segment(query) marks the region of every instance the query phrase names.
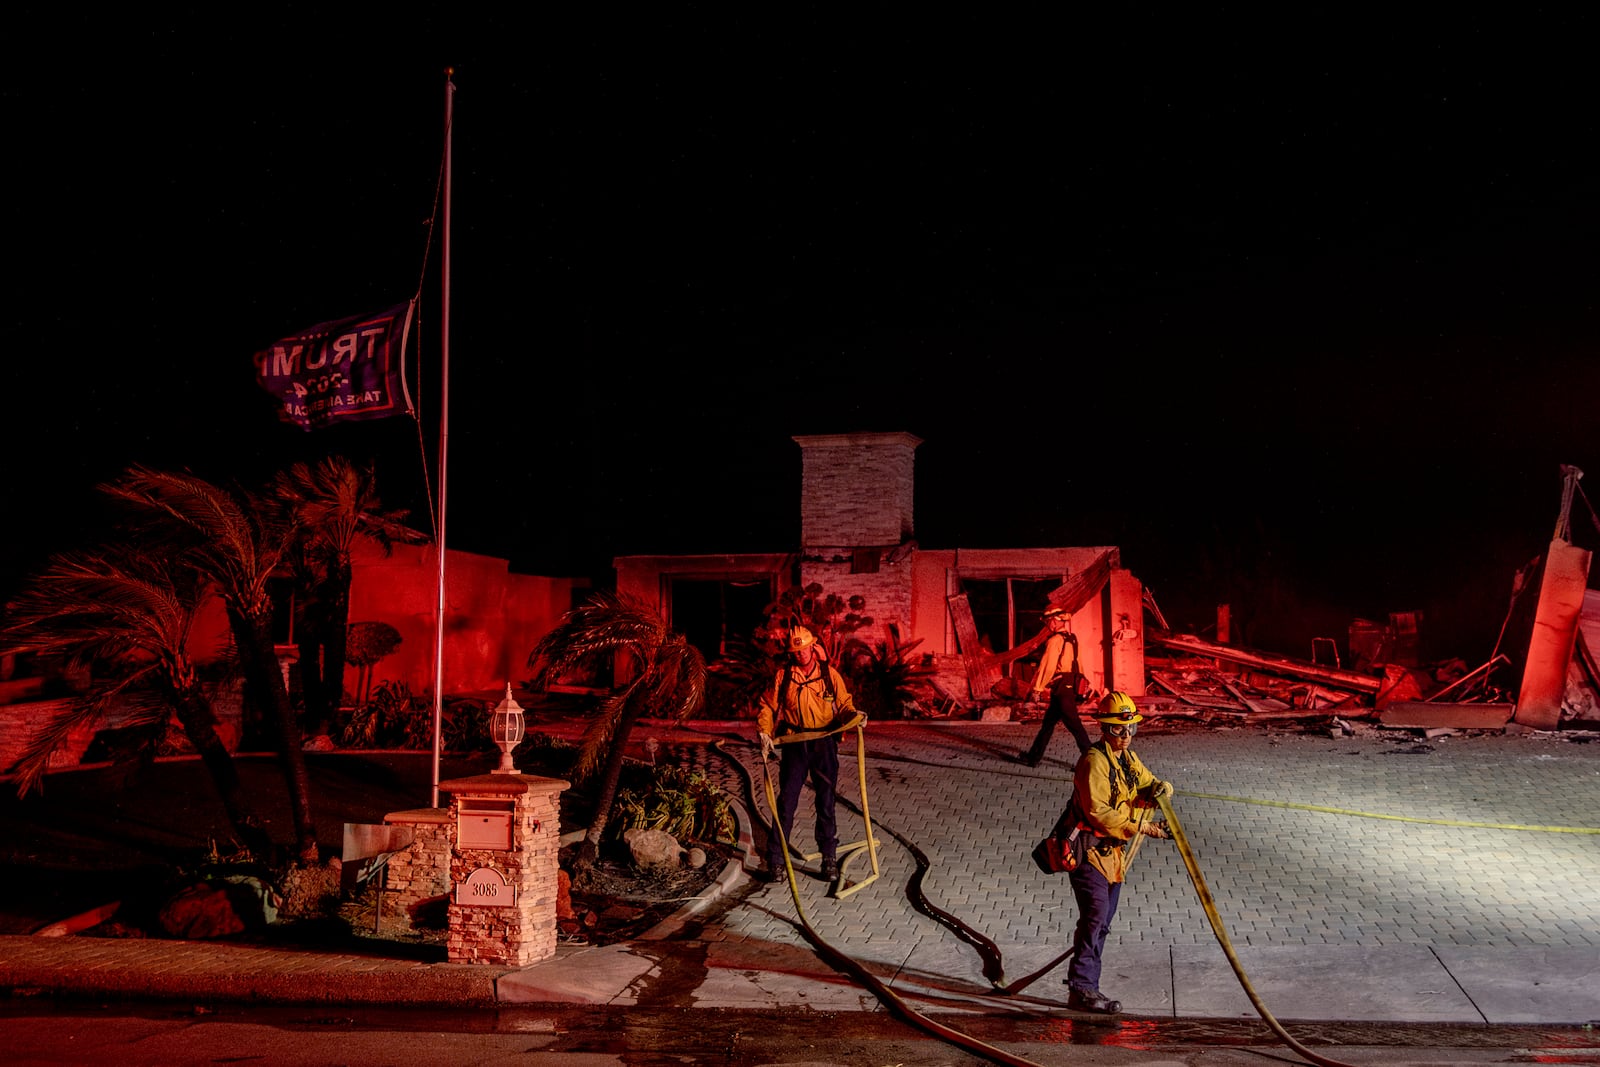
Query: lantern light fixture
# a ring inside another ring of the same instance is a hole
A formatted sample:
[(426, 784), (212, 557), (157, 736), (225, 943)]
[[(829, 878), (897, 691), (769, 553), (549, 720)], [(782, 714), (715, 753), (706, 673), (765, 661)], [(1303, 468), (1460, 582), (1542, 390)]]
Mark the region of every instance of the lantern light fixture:
[(512, 752), (523, 739), (525, 731), (523, 709), (512, 696), (511, 685), (507, 682), (505, 698), (493, 710), (490, 717), (490, 731), (492, 740), (501, 750), (501, 761), (494, 773), (519, 773), (512, 762)]

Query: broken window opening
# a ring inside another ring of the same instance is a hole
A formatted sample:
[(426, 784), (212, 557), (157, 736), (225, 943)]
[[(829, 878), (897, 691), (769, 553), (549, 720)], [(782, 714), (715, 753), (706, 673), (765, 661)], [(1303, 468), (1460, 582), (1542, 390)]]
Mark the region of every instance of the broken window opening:
[[(1063, 578), (1059, 575), (1044, 576), (1011, 576), (996, 578), (961, 578), (961, 587), (966, 592), (980, 639), (991, 652), (1005, 652), (1034, 637), (1044, 627), (1043, 612), (1049, 605), (1048, 594), (1061, 585)], [(1011, 676), (1031, 675), (1037, 653), (1012, 663)]]

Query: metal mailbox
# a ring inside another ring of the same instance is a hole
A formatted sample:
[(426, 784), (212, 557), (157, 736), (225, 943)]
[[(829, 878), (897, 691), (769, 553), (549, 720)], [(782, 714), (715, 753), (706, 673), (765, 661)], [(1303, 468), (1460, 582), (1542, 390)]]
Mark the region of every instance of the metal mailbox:
[(459, 801), (457, 844), (458, 849), (512, 850), (514, 846), (513, 833), (515, 801), (509, 800), (464, 798)]

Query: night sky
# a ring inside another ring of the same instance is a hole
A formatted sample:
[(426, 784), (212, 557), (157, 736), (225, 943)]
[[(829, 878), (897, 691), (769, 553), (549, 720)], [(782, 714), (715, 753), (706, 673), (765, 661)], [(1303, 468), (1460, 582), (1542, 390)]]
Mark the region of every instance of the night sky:
[[(334, 450), (376, 459), (384, 498), (425, 518), (440, 417), (440, 175), (447, 66), (455, 68), (447, 538), (452, 547), (507, 557), (518, 571), (608, 579), (617, 554), (784, 551), (798, 542), (799, 433), (903, 431), (918, 435), (917, 537), (931, 548), (1114, 544), (1180, 628), (1201, 630), (1241, 586), (1284, 591), (1306, 628), (1336, 635), (1353, 618), (1424, 609), (1446, 653), (1479, 664), (1489, 655), (1517, 567), (1545, 549), (1559, 513), (1562, 463), (1600, 470), (1594, 18), (1581, 14), (1361, 22), (1346, 8), (1333, 15), (1051, 16), (1002, 8), (963, 23), (803, 6), (756, 18), (698, 4), (667, 14), (432, 16), (388, 8), (334, 16), (289, 4), (241, 18), (206, 7), (156, 15), (66, 16), (24, 5), (0, 76), (5, 138), (7, 509), (0, 541), (0, 595), (49, 552), (98, 533), (93, 486), (135, 461), (255, 485), (286, 464)], [(420, 415), (306, 433), (281, 424), (253, 377), (251, 353), (314, 323), (389, 307), (422, 292)], [(1573, 541), (1594, 549), (1600, 540), (1583, 498), (1573, 508)], [(1253, 634), (1260, 646), (1305, 656), (1298, 632)]]

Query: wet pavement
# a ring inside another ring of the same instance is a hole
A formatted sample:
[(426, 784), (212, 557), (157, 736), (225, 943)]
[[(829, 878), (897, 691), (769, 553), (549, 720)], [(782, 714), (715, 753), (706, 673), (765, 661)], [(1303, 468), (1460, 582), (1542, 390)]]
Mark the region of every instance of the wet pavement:
[[(1407, 732), (1373, 730), (1341, 738), (1303, 732), (1221, 728), (1164, 730), (1156, 723), (1135, 742), (1143, 759), (1178, 787), (1174, 804), (1237, 960), (1258, 1000), (1279, 1020), (1582, 1025), (1600, 1021), (1600, 842), (1593, 831), (1600, 806), (1600, 747), (1547, 735), (1463, 735), (1424, 741)], [(836, 966), (819, 966), (817, 941), (833, 948), (897, 996), (930, 1011), (1053, 1013), (1065, 1009), (1059, 968), (1012, 992), (1068, 948), (1075, 911), (1067, 879), (1040, 874), (1027, 855), (1064, 805), (1071, 775), (1063, 758), (1030, 770), (1009, 760), (1032, 736), (1027, 725), (874, 723), (866, 733), (867, 809), (877, 830), (877, 880), (837, 899), (804, 863), (796, 897), (786, 882), (740, 890), (738, 902), (694, 932), (705, 956), (688, 1004), (745, 1007), (797, 997), (818, 1010), (877, 1010), (879, 998)], [(1174, 844), (1149, 840), (1137, 856), (1108, 942), (1103, 989), (1133, 1015), (1151, 1018), (1258, 1018), (1258, 1012), (1213, 929)], [(677, 748), (760, 810), (759, 758), (747, 745)], [(855, 745), (845, 739), (840, 840), (865, 841)], [(551, 993), (536, 964), (500, 982), (502, 1001)], [(870, 876), (872, 857), (862, 848), (844, 866), (853, 882)], [(808, 810), (796, 822), (797, 847), (810, 849)], [(648, 947), (637, 943), (613, 954), (647, 963)], [(592, 965), (630, 968), (596, 949)], [(907, 888), (915, 881), (931, 914)], [(620, 1003), (635, 997), (622, 982)]]
[(434, 1067), (516, 1064), (522, 1067), (749, 1067), (760, 1064), (943, 1067), (990, 1064), (1150, 1067), (1254, 1067), (1275, 1063), (1374, 1065), (1596, 1064), (1600, 1056), (1591, 1034), (1548, 1028), (1303, 1025), (1295, 1028), (1306, 1057), (1289, 1051), (1259, 1023), (1035, 1018), (996, 1015), (950, 1020), (959, 1042), (890, 1016), (857, 1012), (823, 1015), (802, 1010), (708, 1011), (510, 1007), (478, 1012), (438, 1009), (216, 1004), (202, 1009), (185, 1004), (57, 1006), (0, 1000), (0, 1030), (7, 1038), (7, 1063), (21, 1067), (111, 1061), (122, 1067), (168, 1067), (175, 1063), (253, 1062), (351, 1067), (424, 1062)]
[[(816, 860), (798, 860), (796, 883), (757, 884), (732, 867), (713, 890), (646, 935), (616, 946), (560, 944), (554, 958), (524, 968), (501, 968), (239, 945), (81, 938), (0, 937), (0, 988), (44, 994), (230, 999), (261, 1003), (660, 1010), (785, 1011), (957, 1020), (965, 1031), (1106, 1027), (1122, 1035), (1146, 1026), (1219, 1045), (1263, 1031), (1261, 1008), (1303, 1039), (1350, 1043), (1350, 1035), (1457, 1034), (1487, 1041), (1549, 1034), (1587, 1048), (1600, 1015), (1600, 746), (1551, 734), (1471, 734), (1424, 740), (1406, 731), (1365, 730), (1342, 738), (1294, 729), (1200, 727), (1154, 720), (1135, 739), (1140, 757), (1178, 789), (1173, 802), (1240, 968), (1229, 962), (1173, 842), (1146, 840), (1136, 858), (1107, 945), (1103, 990), (1125, 1006), (1115, 1022), (1068, 1011), (1061, 977), (1076, 913), (1066, 877), (1040, 874), (1028, 854), (1064, 806), (1071, 779), (1064, 736), (1038, 770), (1011, 760), (1032, 739), (1032, 724), (871, 723), (860, 759), (851, 734), (842, 749), (840, 841), (864, 844), (869, 813), (876, 848), (858, 847), (845, 863), (846, 892), (837, 895), (817, 877)], [(745, 846), (760, 856), (761, 760), (731, 723), (641, 727), (636, 741), (658, 740), (662, 757), (703, 768), (740, 801)], [(812, 851), (810, 810), (802, 804), (794, 845)]]

